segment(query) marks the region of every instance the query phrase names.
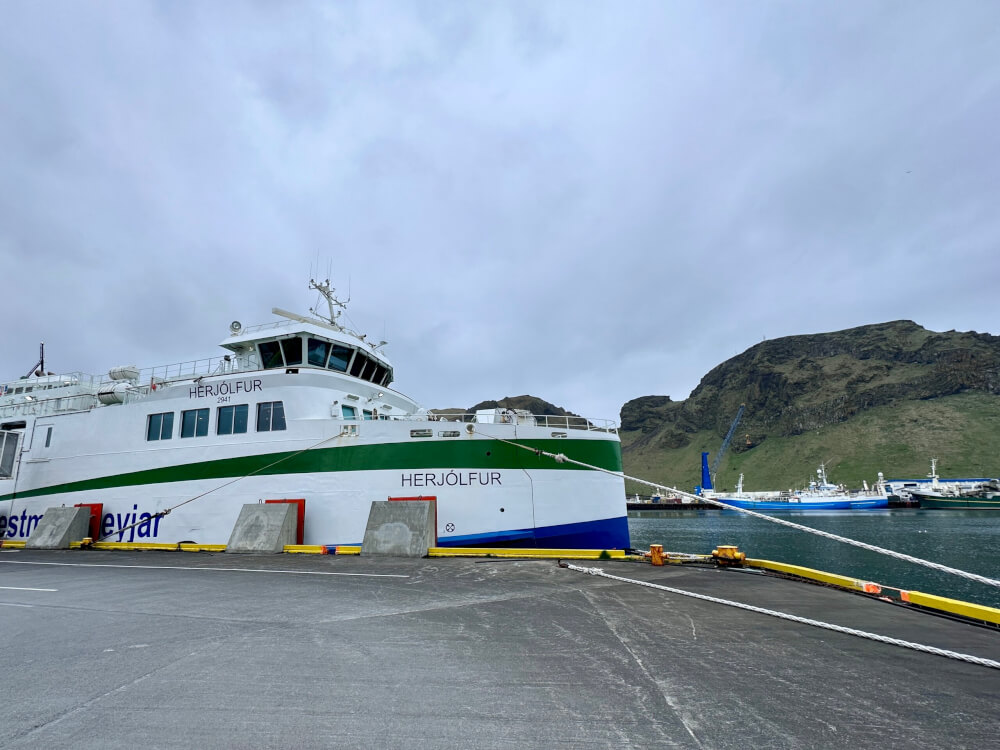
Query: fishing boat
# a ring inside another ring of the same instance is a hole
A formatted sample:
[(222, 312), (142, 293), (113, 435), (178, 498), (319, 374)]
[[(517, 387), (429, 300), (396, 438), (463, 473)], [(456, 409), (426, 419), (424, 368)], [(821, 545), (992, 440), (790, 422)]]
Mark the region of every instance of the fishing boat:
[(844, 486), (832, 484), (828, 480), (824, 463), (817, 470), (817, 480), (811, 481), (807, 490), (780, 492), (743, 492), (743, 476), (741, 473), (735, 494), (714, 496), (717, 500), (737, 508), (762, 511), (771, 510), (797, 511), (810, 510), (867, 510), (887, 508), (889, 503), (881, 473), (873, 491), (869, 491), (866, 482), (864, 492), (850, 493)]
[[(372, 500), (417, 498), (436, 500), (438, 546), (490, 545), (611, 549), (628, 547), (629, 540), (619, 437), (614, 422), (498, 409), (440, 419), (391, 386), (395, 371), (383, 348), (339, 322), (346, 306), (328, 282), (309, 282), (326, 311), (302, 315), (272, 308), (278, 320), (249, 328), (234, 320), (219, 357), (142, 370), (135, 366), (115, 367), (104, 376), (46, 373), (43, 354), (29, 376), (0, 385), (0, 539), (26, 540), (48, 507), (87, 504), (96, 515), (98, 537), (107, 541), (226, 544), (244, 504), (278, 500), (294, 501), (303, 507), (302, 542), (333, 547), (361, 543)], [(542, 453), (562, 454), (594, 468), (554, 461)]]
[(919, 496), (926, 496), (931, 503), (937, 497), (975, 496), (984, 491), (989, 491), (991, 486), (995, 489), (1000, 485), (1000, 480), (988, 477), (947, 478), (939, 476), (937, 472), (938, 458), (930, 458), (931, 468), (925, 478), (886, 479), (887, 492), (890, 496), (894, 496), (905, 502), (919, 504)]
[(918, 500), (920, 509), (961, 509), (1000, 510), (1000, 490), (985, 488), (978, 493), (953, 495), (953, 496), (938, 494), (926, 490), (916, 491), (912, 493)]
[(911, 496), (918, 500), (920, 509), (961, 509), (1000, 510), (1000, 480), (994, 479), (975, 480), (971, 486), (968, 481), (942, 482), (936, 471), (937, 459), (932, 459), (931, 471), (928, 476), (930, 483), (928, 487), (909, 490)]

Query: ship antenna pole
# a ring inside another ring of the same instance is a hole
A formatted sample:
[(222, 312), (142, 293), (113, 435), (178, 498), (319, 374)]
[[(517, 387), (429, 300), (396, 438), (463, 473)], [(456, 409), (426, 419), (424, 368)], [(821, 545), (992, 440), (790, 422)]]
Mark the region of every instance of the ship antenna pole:
[(38, 362), (34, 365), (26, 376), (29, 377), (33, 374), (40, 375), (44, 374), (45, 369), (44, 358), (44, 342), (40, 342), (40, 353)]

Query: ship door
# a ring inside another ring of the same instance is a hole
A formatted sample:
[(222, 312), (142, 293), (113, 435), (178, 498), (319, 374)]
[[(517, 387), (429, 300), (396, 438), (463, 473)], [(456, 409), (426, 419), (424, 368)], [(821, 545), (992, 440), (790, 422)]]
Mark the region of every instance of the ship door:
[(0, 480), (13, 479), (15, 475), (17, 451), (19, 444), (21, 433), (11, 430), (0, 430)]

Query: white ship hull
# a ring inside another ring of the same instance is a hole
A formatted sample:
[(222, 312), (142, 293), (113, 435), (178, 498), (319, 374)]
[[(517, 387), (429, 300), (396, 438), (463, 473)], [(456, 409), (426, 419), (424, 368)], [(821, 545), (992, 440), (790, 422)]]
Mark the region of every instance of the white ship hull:
[[(580, 419), (575, 428), (556, 419), (523, 415), (483, 422), (442, 422), (420, 411), (402, 394), (337, 373), (307, 367), (262, 369), (245, 366), (237, 371), (171, 379), (133, 390), (123, 403), (89, 403), (78, 380), (71, 386), (37, 386), (31, 401), (9, 388), (0, 401), (0, 425), (18, 450), (8, 478), (0, 477), (0, 539), (26, 540), (47, 508), (60, 505), (101, 504), (99, 534), (104, 541), (226, 544), (243, 504), (279, 499), (305, 499), (303, 543), (332, 546), (360, 544), (372, 501), (401, 497), (435, 497), (437, 504), (438, 545), (482, 544), (622, 548), (629, 544), (619, 441), (614, 429), (597, 429)], [(262, 431), (253, 425), (254, 410), (261, 404), (282, 404), (282, 430)], [(242, 433), (218, 435), (228, 406), (237, 405), (250, 415)], [(183, 435), (179, 423), (192, 413), (205, 415), (204, 434)], [(563, 454), (607, 471), (581, 468), (533, 453), (536, 449)], [(358, 404), (357, 417), (366, 403), (377, 404), (372, 418), (344, 418), (343, 404)], [(162, 414), (172, 414), (169, 428), (152, 436), (151, 420)]]

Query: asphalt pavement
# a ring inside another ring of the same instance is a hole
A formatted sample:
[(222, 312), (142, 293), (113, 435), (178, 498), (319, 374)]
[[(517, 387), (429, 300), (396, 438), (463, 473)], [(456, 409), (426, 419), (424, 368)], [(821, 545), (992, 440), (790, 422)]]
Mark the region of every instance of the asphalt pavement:
[[(999, 736), (1000, 671), (561, 568), (553, 561), (373, 558), (290, 555), (258, 556), (199, 553), (0, 550), (0, 708), (0, 747), (149, 748), (211, 747), (226, 748), (556, 748), (951, 748), (996, 746)], [(735, 600), (1000, 661), (1000, 633), (835, 590), (746, 572), (608, 561), (594, 564), (614, 574)]]

